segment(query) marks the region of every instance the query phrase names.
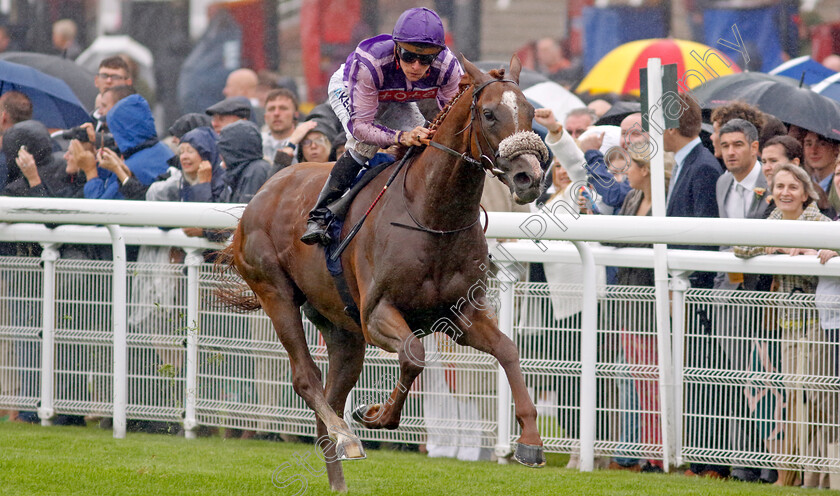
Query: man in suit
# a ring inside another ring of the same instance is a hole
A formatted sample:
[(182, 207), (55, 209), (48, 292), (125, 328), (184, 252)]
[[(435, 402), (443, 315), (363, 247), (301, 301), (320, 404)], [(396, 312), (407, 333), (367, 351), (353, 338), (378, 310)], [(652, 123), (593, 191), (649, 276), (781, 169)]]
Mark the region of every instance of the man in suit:
[[(762, 219), (767, 205), (765, 199), (770, 193), (758, 159), (758, 133), (756, 127), (748, 121), (736, 118), (729, 121), (720, 128), (720, 143), (721, 151), (727, 171), (716, 181), (716, 197), (720, 218), (749, 218)], [(720, 286), (716, 283), (715, 288), (735, 289), (742, 283)]]
[[(715, 200), (716, 182), (722, 171), (713, 154), (701, 144), (699, 135), (701, 127), (701, 110), (693, 98), (680, 95), (683, 112), (679, 119), (679, 128), (665, 130), (663, 137), (664, 150), (675, 154), (676, 163), (673, 169), (667, 195), (666, 216), (671, 217), (718, 217), (718, 206)], [(690, 278), (693, 287), (708, 288), (713, 287), (714, 273), (695, 272)], [(709, 246), (669, 245), (673, 249), (715, 250), (718, 248)]]
[[(664, 150), (675, 154), (675, 163), (668, 189), (666, 215), (670, 217), (718, 217), (718, 205), (716, 201), (716, 183), (722, 171), (718, 162), (712, 153), (702, 145), (699, 136), (701, 125), (701, 111), (697, 103), (691, 98), (680, 95), (683, 112), (679, 119), (679, 128), (665, 130), (663, 137)], [(686, 423), (692, 442), (703, 448), (715, 448), (719, 446), (723, 424), (708, 417), (719, 414), (706, 399), (709, 392), (700, 385), (686, 386), (687, 395), (686, 410), (693, 415)], [(696, 305), (696, 314), (687, 317), (686, 335), (689, 341), (686, 356), (686, 367), (707, 367), (717, 359), (706, 346), (708, 340), (696, 336), (712, 334), (711, 308), (707, 305)], [(700, 464), (692, 464), (686, 475), (701, 475), (723, 479), (729, 475), (728, 467)], [(715, 273), (695, 272), (689, 278), (692, 287), (708, 289), (713, 287)], [(669, 245), (669, 249), (718, 250), (712, 246)]]
[[(748, 121), (735, 117), (719, 127), (718, 147), (727, 170), (717, 181), (716, 196), (720, 217), (762, 219), (767, 205), (766, 198), (770, 193), (758, 159), (759, 138), (757, 128)], [(750, 350), (745, 340), (758, 337), (756, 331), (762, 328), (754, 313), (742, 307), (724, 304), (717, 308), (714, 330), (716, 336), (727, 338), (717, 340), (720, 349), (714, 362), (716, 368), (738, 371), (748, 371)], [(756, 431), (743, 420), (750, 417), (746, 396), (740, 392), (726, 395), (726, 391), (721, 391), (714, 398), (731, 398), (731, 403), (721, 402), (716, 405), (720, 413), (733, 419), (730, 423), (728, 433), (722, 432), (728, 441), (728, 448), (738, 451), (762, 452), (760, 440), (750, 434)], [(768, 291), (773, 276), (754, 274), (717, 273), (714, 289), (732, 290)], [(736, 466), (731, 471), (732, 478), (749, 482), (774, 482), (775, 476), (770, 470)], [(721, 251), (731, 251), (731, 247), (721, 247)]]

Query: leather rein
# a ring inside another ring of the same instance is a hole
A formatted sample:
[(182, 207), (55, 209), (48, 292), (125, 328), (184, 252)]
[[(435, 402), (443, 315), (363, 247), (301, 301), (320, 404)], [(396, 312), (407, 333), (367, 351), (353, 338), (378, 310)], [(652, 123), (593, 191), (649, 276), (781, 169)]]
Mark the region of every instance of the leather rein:
[[(455, 157), (469, 164), (490, 172), (497, 177), (505, 173), (497, 168), (494, 159), (499, 152), (493, 153), (493, 158), (483, 153), (483, 149), (476, 133), (470, 132), (471, 138), (470, 148), (472, 149), (473, 141), (477, 149), (480, 159), (476, 159), (469, 155), (469, 151), (460, 153), (442, 144), (429, 140), (428, 145)], [(395, 222), (390, 223), (395, 226), (437, 235), (453, 234), (468, 230), (475, 226), (480, 220), (480, 216), (467, 226), (451, 230), (437, 230), (426, 227), (415, 218), (410, 210), (405, 197), (406, 180), (408, 173), (407, 168), (403, 178), (403, 201), (405, 209), (409, 216), (416, 226), (412, 226)], [(483, 128), (480, 123), (480, 119), (478, 115), (477, 102), (481, 92), (488, 85), (497, 82), (506, 82), (518, 85), (516, 81), (508, 79), (490, 79), (473, 89), (472, 101), (470, 107), (470, 123), (455, 135), (460, 134), (468, 130), (472, 130), (473, 124), (478, 121), (478, 130), (485, 143), (492, 148)], [(485, 233), (489, 218), (486, 210), (479, 203), (479, 206), (484, 213), (485, 221)]]

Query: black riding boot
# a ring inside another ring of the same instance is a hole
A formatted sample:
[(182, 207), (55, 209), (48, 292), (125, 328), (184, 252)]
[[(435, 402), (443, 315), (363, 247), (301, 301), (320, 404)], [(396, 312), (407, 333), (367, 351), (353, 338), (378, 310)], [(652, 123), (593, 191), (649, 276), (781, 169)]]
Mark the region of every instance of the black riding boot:
[(345, 152), (335, 164), (324, 187), (320, 193), (315, 206), (310, 212), (306, 230), (300, 240), (306, 244), (312, 245), (317, 243), (325, 246), (329, 244), (331, 240), (327, 232), (327, 206), (342, 196), (362, 167), (352, 156), (349, 152)]

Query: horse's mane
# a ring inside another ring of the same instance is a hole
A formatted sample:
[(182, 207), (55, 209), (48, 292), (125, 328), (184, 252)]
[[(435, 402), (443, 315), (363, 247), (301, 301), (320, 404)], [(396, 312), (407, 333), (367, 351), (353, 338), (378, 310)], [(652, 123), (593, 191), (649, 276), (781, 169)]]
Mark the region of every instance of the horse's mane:
[[(441, 110), (437, 115), (429, 128), (431, 131), (435, 131), (443, 121), (446, 116), (453, 106), (458, 100), (472, 85), (472, 83), (466, 83), (463, 78), (459, 86), (459, 91)], [(505, 69), (503, 68), (490, 70), (488, 74), (492, 77), (499, 80), (504, 79)]]
[[(429, 129), (434, 133), (441, 124), (453, 106), (466, 91), (472, 87), (472, 83), (467, 83), (465, 78), (463, 78), (459, 84), (459, 90), (441, 110), (430, 125)], [(503, 68), (490, 70), (488, 74), (492, 77), (499, 80), (504, 79), (505, 69)], [(396, 161), (399, 161), (404, 155), (409, 148), (401, 145), (397, 149), (395, 155)]]

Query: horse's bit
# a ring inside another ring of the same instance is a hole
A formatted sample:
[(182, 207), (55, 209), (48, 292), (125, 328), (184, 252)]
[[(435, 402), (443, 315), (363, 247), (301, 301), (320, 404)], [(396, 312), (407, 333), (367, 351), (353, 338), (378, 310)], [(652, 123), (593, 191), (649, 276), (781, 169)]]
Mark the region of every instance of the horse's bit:
[[(479, 152), (481, 159), (477, 160), (468, 154), (470, 150), (460, 153), (446, 146), (433, 141), (429, 141), (429, 145), (456, 157), (470, 164), (491, 172), (493, 175), (497, 177), (505, 173), (495, 166), (495, 161), (483, 153), (478, 137), (476, 136), (474, 140)], [(508, 79), (491, 79), (474, 88), (472, 100), (470, 107), (470, 122), (465, 128), (455, 134), (460, 134), (467, 130), (472, 128), (473, 123), (478, 119), (476, 103), (482, 90), (487, 86), (495, 82), (507, 82), (519, 85), (515, 81)], [(484, 131), (483, 126), (479, 125), (478, 127), (484, 141), (489, 145), (489, 142)], [(485, 159), (490, 164), (485, 166)]]

